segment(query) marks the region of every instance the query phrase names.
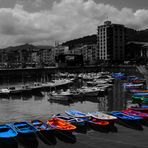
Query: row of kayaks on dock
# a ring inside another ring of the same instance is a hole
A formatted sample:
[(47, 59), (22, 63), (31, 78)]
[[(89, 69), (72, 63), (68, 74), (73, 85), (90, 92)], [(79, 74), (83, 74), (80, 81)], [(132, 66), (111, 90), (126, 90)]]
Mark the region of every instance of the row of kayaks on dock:
[(44, 122), (40, 120), (34, 120), (30, 122), (25, 121), (21, 122), (16, 122), (0, 125), (0, 138), (10, 138), (15, 137), (19, 134), (23, 135), (44, 131), (66, 131), (70, 132), (74, 131), (77, 127), (78, 126), (82, 127), (88, 124), (99, 127), (104, 128), (115, 123), (116, 121), (120, 119), (120, 120), (136, 122), (142, 120), (147, 120), (148, 118), (148, 106), (142, 106), (144, 107), (130, 108), (125, 110), (119, 111), (113, 111), (107, 114), (108, 113), (98, 112), (94, 112), (84, 113), (80, 111), (73, 109), (66, 110), (64, 114), (58, 114), (54, 115), (45, 122)]

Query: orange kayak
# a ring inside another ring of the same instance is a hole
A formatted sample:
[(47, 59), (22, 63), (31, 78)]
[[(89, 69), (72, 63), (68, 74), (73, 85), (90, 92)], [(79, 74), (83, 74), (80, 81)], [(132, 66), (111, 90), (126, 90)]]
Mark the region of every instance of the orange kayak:
[(109, 125), (109, 122), (104, 120), (100, 120), (93, 118), (93, 119), (89, 121), (91, 123), (96, 125), (100, 125), (105, 126)]
[(48, 120), (47, 119), (47, 124), (53, 126), (57, 127), (56, 128), (56, 129), (66, 131), (72, 131), (76, 129), (76, 126), (75, 126), (64, 120), (54, 117), (55, 118), (52, 118)]

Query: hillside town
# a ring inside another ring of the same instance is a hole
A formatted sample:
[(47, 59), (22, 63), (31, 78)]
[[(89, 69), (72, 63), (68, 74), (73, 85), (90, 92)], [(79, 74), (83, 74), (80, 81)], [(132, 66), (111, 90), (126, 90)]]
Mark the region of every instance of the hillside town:
[[(12, 47), (8, 47), (0, 50), (0, 66), (2, 69), (9, 68), (36, 68), (40, 68), (54, 66), (58, 67), (73, 66), (84, 66), (99, 65), (103, 63), (108, 64), (139, 64), (143, 64), (147, 63), (148, 59), (148, 42), (143, 42), (139, 41), (131, 40), (131, 36), (135, 35), (136, 30), (128, 28), (121, 24), (115, 24), (110, 21), (106, 21), (102, 26), (98, 26), (97, 30), (96, 41), (92, 42), (79, 42), (72, 46), (71, 45), (73, 41), (68, 45), (68, 42), (61, 44), (56, 43), (56, 46), (39, 46), (30, 44), (26, 44)], [(89, 41), (89, 36), (88, 39)]]

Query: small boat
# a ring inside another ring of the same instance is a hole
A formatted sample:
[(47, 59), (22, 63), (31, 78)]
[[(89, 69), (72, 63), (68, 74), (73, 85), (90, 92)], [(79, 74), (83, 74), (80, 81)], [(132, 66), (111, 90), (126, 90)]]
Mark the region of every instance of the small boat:
[(87, 115), (96, 119), (104, 121), (104, 120), (110, 122), (110, 123), (114, 123), (117, 119), (117, 117), (110, 115), (100, 112), (91, 112), (93, 113), (88, 113)]
[(12, 138), (17, 136), (19, 134), (8, 124), (3, 124), (5, 125), (0, 125), (0, 138)]
[(31, 86), (30, 84), (30, 88), (33, 90), (31, 91), (37, 91), (42, 89), (43, 88), (42, 83), (35, 82), (35, 84), (34, 82)]
[(105, 127), (109, 125), (110, 123), (109, 122), (104, 120), (99, 120), (94, 118), (87, 121), (87, 122), (93, 126), (100, 126), (98, 127), (102, 126), (100, 127)]
[(58, 114), (53, 116), (67, 121), (71, 123), (72, 124), (76, 125), (77, 126), (84, 126), (85, 124), (85, 122), (86, 120), (82, 118), (77, 118), (64, 114)]
[(88, 116), (86, 114), (74, 109), (68, 109), (70, 110), (66, 110), (65, 113), (73, 117), (80, 118), (87, 118)]
[(141, 83), (145, 84), (146, 82), (146, 80), (142, 79), (136, 79), (132, 81), (132, 83), (137, 84)]
[(6, 95), (10, 94), (10, 89), (8, 88), (1, 88), (0, 91), (0, 95)]
[(130, 90), (130, 92), (135, 93), (148, 93), (148, 89), (144, 90), (140, 89), (142, 90), (138, 89), (134, 89)]
[(148, 119), (148, 114), (147, 113), (143, 113), (138, 111), (136, 111), (129, 109), (125, 109), (127, 110), (122, 110), (123, 113), (131, 116), (139, 116), (143, 118), (144, 119)]
[(76, 129), (76, 126), (73, 125), (69, 123), (69, 122), (59, 118), (54, 117), (52, 118), (48, 120), (47, 119), (47, 124), (51, 126), (55, 126), (55, 129), (63, 131), (72, 131)]
[(42, 131), (46, 131), (53, 130), (56, 128), (53, 126), (48, 125), (40, 120), (34, 120), (30, 122), (32, 123), (32, 124), (37, 130)]
[(138, 111), (148, 113), (148, 106), (147, 105), (145, 106), (141, 105), (143, 106), (138, 107), (134, 107), (128, 108), (135, 111)]
[(96, 87), (83, 87), (79, 89), (79, 93), (80, 92), (85, 96), (98, 96), (100, 91), (100, 88)]
[(123, 83), (123, 87), (127, 89), (129, 89), (142, 88), (143, 86), (144, 85), (140, 83), (140, 84), (127, 83)]
[(143, 96), (137, 96), (133, 95), (132, 97), (132, 101), (135, 102), (139, 103), (144, 102), (148, 102), (148, 98), (147, 98)]
[(125, 114), (122, 112), (118, 111), (115, 111), (111, 112), (112, 115), (122, 120), (129, 121), (138, 121), (142, 119), (140, 116), (133, 116)]
[(148, 92), (141, 92), (137, 93), (132, 94), (135, 96), (148, 96)]
[(112, 73), (112, 77), (118, 79), (123, 80), (127, 78), (127, 76), (123, 73), (119, 73), (121, 72), (117, 73)]
[(14, 129), (15, 130), (20, 134), (28, 134), (37, 132), (37, 129), (33, 126), (27, 122), (23, 121), (25, 122), (16, 122), (12, 123), (12, 126)]
[(67, 91), (60, 90), (62, 91), (60, 92), (54, 92), (56, 91), (51, 92), (50, 97), (51, 100), (63, 100), (67, 101), (71, 99), (73, 96), (73, 94), (71, 92)]

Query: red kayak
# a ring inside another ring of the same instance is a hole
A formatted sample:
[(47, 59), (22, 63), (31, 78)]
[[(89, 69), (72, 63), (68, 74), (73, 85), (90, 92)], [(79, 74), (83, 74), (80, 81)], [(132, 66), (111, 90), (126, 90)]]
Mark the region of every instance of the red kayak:
[(104, 120), (99, 120), (94, 118), (88, 121), (88, 123), (91, 123), (92, 125), (99, 126), (103, 126), (101, 127), (105, 126), (108, 126), (110, 123), (109, 122)]
[(148, 91), (148, 90), (144, 90), (134, 89), (135, 90), (130, 90), (130, 92), (135, 93), (147, 93)]
[(144, 119), (148, 119), (148, 114), (147, 113), (143, 113), (139, 111), (137, 111), (130, 109), (125, 109), (127, 110), (122, 110), (123, 113), (131, 116), (139, 116), (143, 118)]
[(138, 107), (132, 107), (128, 109), (130, 109), (136, 111), (147, 113), (148, 113), (148, 108)]
[(75, 126), (64, 120), (54, 117), (50, 119), (47, 121), (47, 124), (51, 126), (55, 126), (56, 128), (56, 129), (64, 131), (72, 131), (76, 129), (76, 126)]
[(143, 80), (133, 80), (132, 83), (137, 84), (141, 83), (145, 83), (147, 81)]

